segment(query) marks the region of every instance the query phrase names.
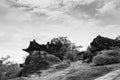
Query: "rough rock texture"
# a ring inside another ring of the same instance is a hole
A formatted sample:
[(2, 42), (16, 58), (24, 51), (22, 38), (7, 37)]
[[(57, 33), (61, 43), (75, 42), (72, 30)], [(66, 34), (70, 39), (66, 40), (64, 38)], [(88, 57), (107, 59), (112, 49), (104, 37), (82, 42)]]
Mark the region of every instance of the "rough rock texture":
[(100, 51), (105, 50), (109, 50), (116, 47), (120, 48), (120, 40), (112, 39), (105, 37), (103, 37), (99, 35), (100, 36), (98, 36), (94, 39), (93, 40), (90, 44), (90, 45), (85, 52), (85, 53), (82, 54), (83, 60), (86, 60), (86, 62), (92, 62), (93, 57), (97, 55), (99, 52)]
[(55, 56), (44, 51), (33, 51), (33, 53), (31, 55), (27, 56), (27, 57), (24, 64), (23, 69), (20, 73), (19, 76), (29, 76), (27, 75), (32, 74), (39, 70), (44, 70), (49, 68), (51, 64), (54, 64), (60, 62), (59, 58), (55, 57)]
[(58, 70), (58, 69), (54, 71), (54, 69), (49, 71), (50, 70), (46, 71), (44, 72), (46, 73), (42, 73), (41, 76), (34, 77), (27, 79), (30, 80), (94, 80), (99, 77), (103, 76), (111, 71), (111, 68), (114, 68), (109, 66), (110, 67), (105, 66), (107, 67), (103, 66), (97, 67), (90, 67), (89, 65), (85, 64), (81, 64), (81, 62), (79, 61), (76, 62), (72, 63), (71, 64), (69, 67)]
[(30, 41), (29, 47), (28, 45), (28, 48), (24, 49), (23, 50), (29, 53), (30, 56), (33, 52), (34, 51), (38, 50), (41, 51), (45, 51), (56, 56), (61, 60), (64, 60), (64, 56), (70, 55), (69, 56), (72, 54), (73, 54), (75, 55), (71, 57), (75, 58), (73, 57), (76, 56), (79, 51), (78, 52), (78, 48), (82, 47), (81, 46), (77, 46), (71, 42), (71, 41), (66, 38), (68, 37), (57, 37), (59, 38), (54, 38), (50, 41), (49, 41), (45, 44), (40, 44), (35, 41), (36, 40)]
[(120, 46), (120, 41), (118, 40), (111, 39), (106, 37), (103, 37), (99, 35), (99, 36), (96, 37), (90, 44), (91, 48), (91, 52), (100, 51), (106, 49), (110, 49), (111, 47)]
[(107, 74), (106, 75), (96, 79), (94, 80), (120, 80), (120, 69), (118, 70), (116, 70)]
[(120, 53), (119, 52), (115, 52), (111, 51), (112, 52), (107, 52), (104, 54), (99, 54), (93, 58), (93, 61), (94, 65), (98, 66), (111, 64), (120, 63), (120, 55), (119, 57)]
[(26, 65), (24, 67), (22, 71), (20, 72), (18, 76), (25, 76), (25, 77), (34, 73), (40, 70), (44, 70), (49, 68), (49, 62), (45, 61), (40, 61), (40, 62), (36, 64)]

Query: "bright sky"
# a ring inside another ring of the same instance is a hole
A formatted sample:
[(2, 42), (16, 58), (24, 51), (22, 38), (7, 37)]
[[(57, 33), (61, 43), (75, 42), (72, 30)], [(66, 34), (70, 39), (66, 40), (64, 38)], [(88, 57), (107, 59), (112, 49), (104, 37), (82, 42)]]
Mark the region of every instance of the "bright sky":
[(106, 36), (107, 37), (114, 38), (120, 35), (120, 0), (0, 0), (0, 53), (0, 57), (4, 56), (9, 55), (13, 58), (10, 59), (13, 61), (19, 62), (23, 62), (23, 57), (27, 55), (28, 54), (22, 51), (23, 48), (27, 48), (30, 40), (36, 39), (38, 43), (45, 43), (54, 37), (63, 36), (67, 36), (70, 40), (78, 45), (82, 45), (84, 50), (86, 48), (92, 40), (94, 38), (98, 35)]

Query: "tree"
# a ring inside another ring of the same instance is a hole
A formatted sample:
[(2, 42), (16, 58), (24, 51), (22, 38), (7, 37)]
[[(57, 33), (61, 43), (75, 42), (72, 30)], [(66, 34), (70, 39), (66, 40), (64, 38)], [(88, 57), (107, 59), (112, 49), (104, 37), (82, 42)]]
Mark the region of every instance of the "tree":
[[(60, 58), (62, 60), (66, 57), (68, 58), (68, 55), (70, 56), (71, 53), (71, 57), (73, 57), (78, 54), (77, 53), (80, 52), (78, 51), (78, 48), (80, 48), (81, 46), (76, 46), (75, 44), (71, 42), (69, 39), (67, 39), (67, 37), (58, 37), (58, 38), (53, 38), (51, 41), (47, 43), (47, 48), (48, 48), (48, 50), (52, 54)], [(74, 56), (73, 56), (74, 55)]]

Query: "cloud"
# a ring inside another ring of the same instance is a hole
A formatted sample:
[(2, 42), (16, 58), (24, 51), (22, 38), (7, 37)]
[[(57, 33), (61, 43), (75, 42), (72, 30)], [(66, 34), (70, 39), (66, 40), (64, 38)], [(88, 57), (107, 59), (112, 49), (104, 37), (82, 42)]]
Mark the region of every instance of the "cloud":
[(114, 11), (116, 7), (116, 3), (115, 5), (114, 1), (113, 1), (106, 3), (101, 9), (97, 9), (102, 13), (111, 13), (111, 11)]
[[(72, 19), (76, 21), (85, 22), (85, 21), (87, 22), (91, 20), (96, 20), (95, 23), (96, 25), (96, 21), (100, 23), (98, 25), (104, 26), (112, 24), (119, 24), (120, 17), (119, 15), (120, 13), (119, 8), (120, 4), (119, 3), (120, 1), (118, 0), (84, 0), (50, 0), (52, 1), (48, 0), (44, 1), (45, 0), (17, 0), (17, 2), (16, 2), (13, 0), (12, 1), (12, 5), (10, 2), (4, 2), (4, 4), (1, 13), (1, 14), (6, 16), (4, 17), (9, 20), (16, 21), (20, 21), (18, 22), (25, 21), (37, 22), (54, 23), (58, 23), (63, 24), (67, 22), (70, 22), (71, 20)], [(8, 4), (12, 6), (13, 7), (8, 7)], [(6, 5), (7, 6), (7, 10), (4, 10), (5, 7), (6, 9)], [(114, 19), (114, 21), (111, 20)], [(104, 23), (103, 21), (104, 19)]]
[(120, 25), (119, 21), (120, 19), (120, 14), (119, 16), (120, 12), (120, 1), (119, 0), (115, 0), (113, 1), (109, 1), (106, 3), (100, 8), (97, 10), (99, 11), (96, 15), (96, 19), (100, 20), (102, 24), (106, 26), (107, 25), (116, 25), (114, 24)]
[[(70, 5), (73, 6), (77, 4), (80, 4), (84, 5), (85, 4), (89, 4), (93, 2), (94, 1), (96, 0), (45, 0), (47, 1), (43, 0), (18, 0), (17, 3), (17, 4), (22, 5), (28, 5), (33, 7), (37, 7), (36, 6), (41, 8), (55, 8), (57, 6), (63, 6), (61, 7)], [(74, 5), (71, 5), (72, 4)], [(53, 6), (54, 6), (55, 7), (53, 7)]]
[(17, 9), (16, 9), (12, 6), (15, 5), (15, 2), (14, 2), (10, 0), (1, 0), (0, 5), (0, 14), (1, 20), (4, 19), (11, 21), (26, 21), (30, 19), (30, 18), (29, 14), (24, 12), (24, 11)]
[(56, 0), (18, 0), (17, 3), (21, 5), (21, 4), (24, 5), (29, 5), (34, 7), (37, 6), (41, 6), (39, 7), (43, 8), (51, 6), (51, 4), (54, 4)]
[(14, 11), (16, 10), (12, 11), (6, 14), (5, 17), (6, 19), (14, 21), (30, 21), (31, 20), (30, 16), (31, 18), (30, 14), (22, 11)]
[[(98, 11), (96, 8), (98, 7), (98, 1), (92, 0), (51, 0), (53, 1), (48, 0), (44, 1), (45, 0), (16, 0), (18, 1), (12, 0), (8, 0), (12, 2), (11, 8), (10, 6), (9, 8), (8, 6), (8, 10), (4, 10), (4, 8), (2, 9), (5, 14), (4, 13), (4, 18), (10, 21), (14, 21), (23, 22), (27, 21), (27, 22), (48, 23), (63, 24), (67, 24), (72, 23), (70, 22), (74, 20), (75, 23), (79, 21), (80, 23), (85, 22), (87, 22), (93, 19), (94, 21), (94, 17)], [(5, 2), (4, 5), (8, 5), (8, 4), (10, 5), (11, 3), (7, 2)], [(7, 12), (4, 12), (5, 11)]]
[[(52, 0), (51, 2), (48, 0), (47, 1), (41, 0), (19, 0), (16, 2), (12, 2), (15, 4), (11, 6), (13, 7), (9, 7), (7, 8), (11, 10), (7, 12), (5, 16), (5, 19), (14, 21), (23, 22), (21, 21), (25, 22), (37, 24), (49, 24), (44, 26), (50, 27), (54, 25), (60, 25), (59, 27), (72, 27), (69, 29), (81, 29), (83, 26), (87, 28), (97, 27), (101, 27), (101, 24), (107, 25), (117, 23), (119, 19), (118, 18), (118, 10), (116, 10), (117, 5), (115, 4), (120, 5), (116, 3), (117, 0), (114, 1), (110, 0), (103, 1), (105, 0), (58, 0)], [(53, 28), (55, 28), (56, 29), (58, 29), (57, 26)], [(115, 19), (115, 21), (112, 21), (112, 19)], [(111, 13), (109, 12), (115, 12), (113, 13), (109, 14)], [(43, 25), (42, 26), (39, 27), (43, 27)], [(115, 16), (116, 14), (116, 18)], [(52, 27), (51, 29), (53, 29)]]
[(1, 0), (0, 3), (0, 17), (2, 17), (9, 11), (9, 7), (6, 2), (5, 0)]
[(96, 6), (93, 2), (96, 0), (50, 0), (52, 1), (46, 0), (48, 1), (40, 0), (18, 0), (16, 4), (17, 5), (19, 5), (18, 9), (19, 8), (20, 8), (24, 11), (29, 10), (28, 12), (32, 13), (31, 19), (32, 18), (36, 19), (35, 18), (36, 14), (38, 18), (39, 17), (40, 18), (44, 16), (45, 18), (45, 16), (48, 17), (53, 17), (54, 20), (56, 20), (56, 19), (58, 20), (60, 18), (58, 17), (58, 19), (57, 19), (57, 17), (57, 16), (62, 15), (64, 16), (62, 17), (66, 16), (66, 15), (75, 17), (76, 15), (80, 18), (88, 17), (89, 16), (96, 12), (96, 10), (92, 7), (95, 7), (91, 5), (95, 5)]

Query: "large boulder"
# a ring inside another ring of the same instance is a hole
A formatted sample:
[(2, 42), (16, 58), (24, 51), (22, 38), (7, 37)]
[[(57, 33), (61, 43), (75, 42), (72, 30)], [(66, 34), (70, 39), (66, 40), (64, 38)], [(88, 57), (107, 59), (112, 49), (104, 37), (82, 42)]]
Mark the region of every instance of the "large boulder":
[(48, 69), (50, 67), (50, 63), (47, 61), (43, 60), (42, 62), (42, 60), (37, 63), (26, 65), (24, 67), (18, 75), (19, 76), (23, 76), (27, 77), (27, 76), (37, 72), (37, 71), (42, 70)]
[(34, 51), (32, 55), (32, 56), (36, 57), (34, 56), (39, 57), (37, 56), (41, 57), (38, 59), (45, 60), (46, 60), (54, 64), (60, 62), (60, 59), (57, 57), (53, 55), (48, 53), (45, 51)]
[(71, 42), (71, 41), (66, 38), (68, 37), (57, 37), (59, 38), (54, 38), (50, 41), (45, 44), (40, 44), (35, 41), (36, 40), (30, 41), (29, 47), (28, 45), (28, 48), (22, 50), (29, 53), (29, 55), (32, 55), (34, 51), (38, 50), (41, 51), (45, 51), (56, 56), (61, 60), (64, 60), (64, 56), (67, 54), (72, 53), (74, 52), (76, 56), (76, 53), (80, 52), (78, 50), (78, 48), (81, 48), (81, 46), (77, 46)]
[(35, 50), (37, 51), (33, 51), (33, 53), (31, 55), (27, 56), (26, 60), (25, 58), (25, 63), (23, 63), (22, 68), (23, 66), (23, 70), (20, 72), (19, 76), (29, 76), (27, 75), (32, 74), (39, 70), (43, 70), (44, 68), (44, 70), (49, 68), (50, 66), (50, 65), (60, 62), (60, 59), (57, 57), (44, 51)]
[(94, 57), (93, 60), (94, 65), (105, 65), (109, 64), (120, 63), (120, 50), (102, 50), (104, 51), (100, 51), (98, 55), (97, 53), (97, 56)]
[(61, 62), (61, 60), (57, 57), (53, 55), (49, 54), (48, 53), (45, 57), (45, 60), (47, 60), (52, 63), (55, 64), (59, 62)]

